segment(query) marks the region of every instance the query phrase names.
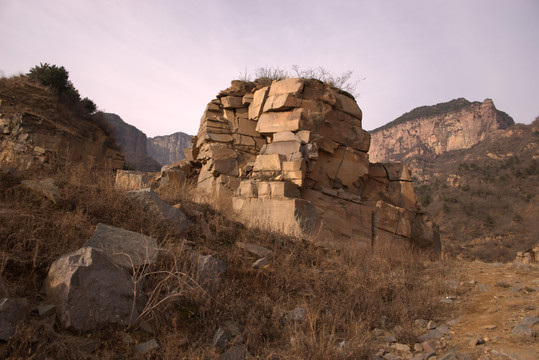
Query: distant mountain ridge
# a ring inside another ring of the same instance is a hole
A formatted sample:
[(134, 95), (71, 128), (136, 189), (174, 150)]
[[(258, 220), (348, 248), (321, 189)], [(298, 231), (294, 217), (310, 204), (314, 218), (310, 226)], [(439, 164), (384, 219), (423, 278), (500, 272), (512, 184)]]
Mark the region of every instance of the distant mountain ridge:
[(125, 161), (132, 167), (141, 171), (153, 172), (160, 171), (161, 167), (162, 167), (160, 163), (149, 155), (147, 151), (147, 135), (135, 127), (127, 123), (118, 115), (111, 113), (100, 113), (101, 116), (109, 131), (116, 143), (125, 154)]
[(371, 131), (371, 147), (369, 151), (370, 157), (373, 162), (402, 161), (408, 158), (420, 155), (425, 156), (437, 156), (448, 151), (469, 148), (486, 138), (488, 134), (494, 130), (507, 128), (515, 124), (513, 119), (506, 113), (496, 109), (492, 100), (488, 99), (482, 102), (471, 102), (463, 98), (459, 98), (451, 101), (430, 106), (418, 107), (383, 126)]
[(147, 148), (148, 154), (158, 161), (162, 165), (166, 165), (178, 162), (185, 158), (183, 151), (184, 148), (188, 148), (192, 146), (191, 140), (193, 136), (181, 132), (177, 132), (170, 135), (151, 137), (147, 139)]

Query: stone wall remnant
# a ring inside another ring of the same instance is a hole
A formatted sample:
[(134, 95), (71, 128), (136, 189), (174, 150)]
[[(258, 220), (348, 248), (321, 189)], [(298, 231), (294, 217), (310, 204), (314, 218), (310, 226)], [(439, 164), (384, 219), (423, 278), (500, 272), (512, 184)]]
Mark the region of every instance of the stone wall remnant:
[(424, 247), (439, 247), (437, 228), (420, 209), (412, 184), (411, 175), (405, 165), (398, 163), (369, 163), (370, 134), (362, 129), (362, 112), (352, 95), (317, 80), (297, 78), (274, 81), (268, 86), (261, 86), (256, 82), (233, 81), (230, 88), (220, 92), (207, 106), (201, 119), (199, 132), (193, 140), (193, 147), (186, 150), (188, 159), (199, 168), (197, 188), (219, 198), (219, 205), (232, 207), (238, 215), (239, 220), (249, 226), (254, 226), (312, 239), (317, 242), (332, 244), (342, 242), (368, 244), (393, 239), (408, 241)]

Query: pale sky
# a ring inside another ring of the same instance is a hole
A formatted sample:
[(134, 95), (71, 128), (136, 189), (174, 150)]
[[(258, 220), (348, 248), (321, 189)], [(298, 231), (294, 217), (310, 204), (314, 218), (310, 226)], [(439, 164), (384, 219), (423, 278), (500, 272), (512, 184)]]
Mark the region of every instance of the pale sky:
[(0, 0), (0, 75), (8, 76), (26, 72), (33, 66), (43, 62), (64, 66), (82, 97), (89, 97), (104, 111), (115, 113), (150, 136), (166, 135), (179, 131), (196, 134), (205, 105), (242, 73), (266, 66), (288, 69), (295, 64), (304, 69), (322, 66), (337, 75), (351, 69), (359, 83), (357, 100), (364, 113), (363, 127), (368, 130), (381, 126), (416, 107), (444, 102), (460, 97), (477, 102), (491, 97), (497, 108), (510, 114), (516, 122), (531, 123), (539, 114), (539, 0), (348, 0), (305, 1), (211, 0), (146, 0)]

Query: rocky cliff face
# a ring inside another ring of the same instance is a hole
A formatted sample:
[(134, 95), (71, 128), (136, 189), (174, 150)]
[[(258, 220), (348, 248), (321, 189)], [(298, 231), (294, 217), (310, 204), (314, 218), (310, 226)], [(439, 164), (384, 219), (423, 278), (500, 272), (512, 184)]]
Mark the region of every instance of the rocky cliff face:
[(381, 127), (370, 132), (371, 136), (370, 160), (374, 162), (393, 161), (403, 161), (419, 155), (426, 156), (435, 156), (451, 150), (467, 149), (481, 141), (493, 130), (504, 129), (514, 124), (513, 119), (505, 113), (496, 109), (492, 100), (487, 98), (484, 102), (470, 102), (465, 99), (461, 98), (445, 103), (417, 108), (393, 121)]
[(165, 136), (159, 136), (147, 139), (147, 150), (149, 155), (155, 159), (162, 165), (172, 164), (182, 160), (186, 157), (182, 149), (188, 148), (192, 146), (191, 141), (192, 136), (181, 132), (178, 132), (173, 134)]
[(319, 81), (303, 79), (287, 79), (273, 82), (269, 85), (236, 81), (207, 105), (193, 148), (185, 152), (193, 167), (201, 169), (197, 176), (197, 188), (219, 198), (218, 204), (232, 207), (238, 220), (249, 226), (265, 228), (310, 239), (325, 244), (369, 244), (391, 240), (411, 242), (423, 247), (436, 247), (440, 245), (436, 227), (418, 207), (410, 175), (405, 165), (395, 163), (371, 164), (368, 157), (370, 135), (361, 128), (362, 112), (352, 96)]
[(147, 148), (147, 138), (145, 134), (135, 127), (124, 122), (118, 115), (110, 113), (101, 113), (102, 118), (117, 144), (125, 154), (126, 163), (138, 170), (152, 172), (159, 171), (162, 165), (155, 160), (155, 159), (148, 155)]
[(46, 167), (56, 163), (86, 161), (91, 161), (100, 166), (119, 168), (123, 166), (124, 156), (106, 132), (91, 119), (82, 119), (58, 101), (58, 99), (45, 88), (30, 81), (24, 77), (0, 79), (0, 166), (27, 168), (37, 165)]

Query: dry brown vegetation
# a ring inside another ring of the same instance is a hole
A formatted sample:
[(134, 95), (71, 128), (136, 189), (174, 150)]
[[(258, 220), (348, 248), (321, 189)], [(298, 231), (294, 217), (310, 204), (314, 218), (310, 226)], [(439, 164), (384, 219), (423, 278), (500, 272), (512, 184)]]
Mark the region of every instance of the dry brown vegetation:
[(517, 124), (506, 130), (493, 133), (485, 140), (468, 150), (455, 150), (441, 155), (434, 160), (416, 158), (414, 166), (430, 176), (428, 180), (414, 182), (419, 201), (440, 226), (442, 239), (447, 253), (456, 257), (493, 262), (508, 262), (514, 259), (518, 251), (523, 251), (533, 246), (539, 237), (539, 226), (537, 222), (538, 204), (537, 199), (539, 179), (539, 167), (537, 161), (537, 148), (539, 144), (539, 133), (536, 125)]
[[(45, 301), (41, 288), (49, 267), (60, 255), (79, 248), (88, 239), (99, 222), (142, 233), (157, 238), (165, 253), (155, 266), (135, 270), (152, 301), (144, 315), (132, 329), (113, 327), (89, 334), (78, 334), (64, 330), (55, 322), (32, 315), (20, 325), (14, 336), (0, 347), (0, 358), (63, 359), (100, 358), (116, 359), (133, 357), (135, 344), (156, 338), (161, 347), (146, 357), (160, 359), (211, 359), (219, 354), (210, 344), (214, 333), (226, 320), (238, 323), (248, 352), (260, 359), (355, 359), (369, 357), (385, 340), (372, 334), (375, 328), (394, 333), (400, 342), (414, 344), (419, 333), (413, 325), (415, 319), (440, 319), (449, 305), (440, 303), (441, 296), (450, 295), (442, 280), (450, 264), (431, 260), (429, 254), (421, 253), (403, 244), (380, 244), (373, 248), (353, 248), (334, 250), (314, 246), (311, 242), (245, 228), (213, 210), (211, 206), (192, 202), (192, 190), (187, 184), (179, 189), (170, 189), (159, 194), (170, 204), (179, 203), (194, 225), (184, 234), (175, 234), (172, 228), (145, 213), (113, 186), (114, 172), (95, 169), (88, 165), (66, 165), (47, 172), (0, 172), (0, 296), (26, 297), (34, 306)], [(227, 262), (228, 268), (217, 287), (203, 289), (198, 284), (191, 251), (185, 251), (188, 246), (200, 254), (210, 254)], [(53, 176), (60, 189), (61, 200), (56, 204), (21, 186), (22, 179)], [(256, 243), (271, 249), (268, 266), (263, 269), (252, 269), (253, 257), (233, 245), (237, 241)], [(307, 309), (305, 322), (286, 322), (283, 317), (298, 306)], [(211, 234), (204, 236), (203, 224), (208, 224)]]

